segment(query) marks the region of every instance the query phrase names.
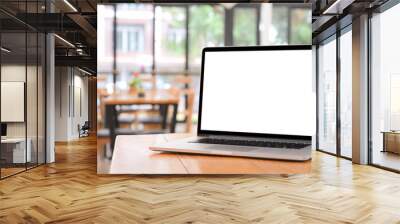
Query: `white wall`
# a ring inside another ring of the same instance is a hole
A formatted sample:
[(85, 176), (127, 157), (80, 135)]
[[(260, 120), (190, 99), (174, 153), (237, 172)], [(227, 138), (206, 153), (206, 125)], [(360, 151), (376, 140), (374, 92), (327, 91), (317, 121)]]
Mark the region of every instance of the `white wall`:
[(79, 138), (78, 125), (83, 125), (88, 119), (88, 78), (82, 75), (85, 75), (75, 68), (69, 67), (56, 67), (56, 80), (55, 87), (56, 85), (55, 98), (55, 124), (56, 128), (55, 139), (57, 141), (67, 141)]
[[(47, 33), (46, 36), (46, 75), (45, 79), (46, 87), (46, 109), (45, 107), (46, 113), (46, 128), (45, 126), (46, 132), (46, 163), (55, 162), (55, 38), (53, 33)], [(51, 1), (46, 1), (46, 8), (51, 12), (55, 12), (54, 5)]]
[(80, 72), (77, 76), (76, 74), (76, 70), (75, 69), (74, 81), (73, 86), (74, 84), (74, 93), (73, 91), (74, 96), (72, 96), (74, 100), (74, 108), (72, 108), (72, 113), (71, 128), (72, 126), (71, 134), (74, 138), (79, 136), (77, 125), (83, 125), (85, 121), (88, 121), (88, 81), (87, 77), (83, 77)]
[(69, 103), (68, 105), (69, 98), (68, 94), (69, 90), (70, 78), (68, 74), (69, 70), (67, 67), (56, 67), (55, 70), (55, 141), (68, 141), (68, 129), (69, 107)]
[[(25, 65), (3, 65), (1, 68), (1, 81), (5, 82), (10, 81), (26, 82), (25, 78), (26, 74), (26, 68), (28, 73), (28, 74), (35, 73), (36, 75), (36, 67), (31, 66), (25, 67)], [(7, 137), (25, 137), (25, 130), (26, 122), (12, 122), (7, 124)], [(32, 106), (36, 108), (36, 88), (27, 88), (27, 102), (31, 108), (31, 109), (27, 109), (29, 113), (27, 114), (28, 122), (34, 121), (36, 122), (37, 117), (36, 113), (32, 113)], [(29, 86), (36, 86), (36, 80), (29, 80)], [(33, 128), (34, 124), (30, 124), (27, 129), (32, 128), (36, 130), (36, 125)], [(6, 110), (8, 108), (1, 108), (2, 110)], [(30, 133), (28, 129), (28, 138)], [(30, 76), (27, 77), (30, 78)]]

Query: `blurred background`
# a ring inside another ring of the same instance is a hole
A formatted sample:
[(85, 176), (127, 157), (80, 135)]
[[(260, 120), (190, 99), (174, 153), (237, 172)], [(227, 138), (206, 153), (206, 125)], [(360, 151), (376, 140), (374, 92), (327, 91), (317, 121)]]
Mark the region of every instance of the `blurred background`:
[(196, 132), (198, 99), (201, 62), (201, 52), (204, 47), (229, 46), (311, 44), (311, 4), (227, 3), (199, 4), (142, 4), (128, 3), (126, 4), (99, 4), (97, 8), (97, 68), (98, 142), (101, 153), (97, 153), (105, 160), (98, 161), (107, 163), (107, 159), (112, 157), (113, 145), (116, 135), (127, 134), (140, 134), (174, 132)]

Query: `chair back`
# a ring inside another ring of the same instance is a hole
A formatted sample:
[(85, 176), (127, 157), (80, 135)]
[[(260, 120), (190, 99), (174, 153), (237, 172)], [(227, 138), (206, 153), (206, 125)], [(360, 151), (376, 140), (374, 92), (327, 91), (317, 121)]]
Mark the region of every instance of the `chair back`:
[(178, 87), (180, 96), (183, 96), (184, 99), (188, 99), (186, 101), (185, 110), (181, 112), (185, 117), (186, 131), (188, 133), (192, 132), (192, 121), (194, 102), (195, 96), (195, 92), (192, 86), (193, 81), (191, 76), (189, 76), (185, 74), (181, 75), (179, 75), (175, 77), (174, 82), (174, 86)]

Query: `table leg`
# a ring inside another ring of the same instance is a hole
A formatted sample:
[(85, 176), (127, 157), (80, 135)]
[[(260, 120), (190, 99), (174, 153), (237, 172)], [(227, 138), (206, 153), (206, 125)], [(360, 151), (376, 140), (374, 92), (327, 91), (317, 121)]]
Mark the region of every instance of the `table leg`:
[(173, 104), (173, 111), (171, 123), (170, 130), (171, 133), (175, 133), (177, 117), (178, 104)]
[(109, 129), (109, 133), (111, 150), (113, 151), (115, 140), (115, 131), (116, 127), (115, 118), (116, 114), (114, 113), (116, 112), (115, 107), (114, 105), (106, 105), (105, 111), (106, 119), (105, 127)]
[(387, 146), (386, 145), (387, 141), (386, 137), (387, 139), (386, 133), (383, 133), (383, 152), (386, 152), (386, 148)]
[(161, 126), (163, 130), (167, 128), (167, 124), (168, 112), (168, 105), (160, 105), (161, 114), (162, 118), (162, 126)]

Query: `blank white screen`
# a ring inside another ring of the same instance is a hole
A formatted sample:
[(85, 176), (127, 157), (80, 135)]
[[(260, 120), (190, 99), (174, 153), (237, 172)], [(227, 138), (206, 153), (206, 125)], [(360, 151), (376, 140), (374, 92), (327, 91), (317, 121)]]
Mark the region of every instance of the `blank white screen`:
[(201, 130), (275, 134), (313, 136), (315, 131), (315, 91), (313, 87), (312, 64), (312, 50), (272, 50), (268, 51), (235, 51), (205, 52), (201, 126)]

